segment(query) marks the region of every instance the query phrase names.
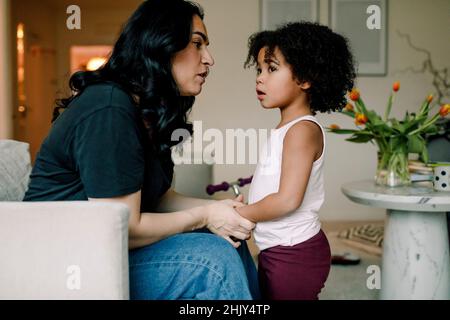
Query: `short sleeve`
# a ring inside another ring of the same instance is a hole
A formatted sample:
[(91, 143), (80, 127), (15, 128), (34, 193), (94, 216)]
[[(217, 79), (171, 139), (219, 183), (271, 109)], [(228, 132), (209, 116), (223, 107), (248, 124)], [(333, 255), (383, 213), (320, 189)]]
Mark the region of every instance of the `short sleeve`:
[(121, 196), (133, 193), (141, 189), (143, 184), (145, 164), (142, 143), (135, 117), (132, 112), (120, 107), (105, 107), (95, 112), (84, 119), (76, 126), (72, 145), (75, 165), (88, 198), (103, 198)]

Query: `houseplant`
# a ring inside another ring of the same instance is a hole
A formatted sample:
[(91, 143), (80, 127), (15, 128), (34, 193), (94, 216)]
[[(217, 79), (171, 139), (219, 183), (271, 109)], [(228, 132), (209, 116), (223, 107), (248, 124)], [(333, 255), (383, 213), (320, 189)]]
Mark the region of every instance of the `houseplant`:
[(337, 125), (331, 125), (327, 128), (329, 132), (340, 134), (351, 134), (347, 141), (358, 143), (375, 143), (378, 148), (378, 157), (377, 172), (375, 178), (377, 184), (386, 185), (391, 187), (407, 185), (411, 183), (408, 165), (408, 154), (417, 153), (423, 162), (428, 163), (428, 155), (426, 144), (425, 135), (429, 135), (437, 132), (436, 121), (441, 117), (447, 116), (450, 111), (450, 104), (442, 105), (438, 111), (430, 118), (429, 113), (435, 108), (430, 105), (433, 99), (431, 94), (425, 99), (417, 113), (406, 112), (402, 120), (391, 118), (390, 114), (396, 92), (400, 89), (400, 82), (394, 82), (383, 118), (374, 111), (368, 109), (362, 99), (358, 89), (353, 89), (349, 94), (349, 99), (355, 103), (348, 103), (341, 113), (354, 119), (357, 129), (342, 129)]

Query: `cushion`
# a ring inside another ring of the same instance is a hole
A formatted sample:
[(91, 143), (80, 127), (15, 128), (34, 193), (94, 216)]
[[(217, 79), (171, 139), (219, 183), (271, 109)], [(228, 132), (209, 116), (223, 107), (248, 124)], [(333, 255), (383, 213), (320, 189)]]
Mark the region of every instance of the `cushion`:
[(31, 171), (31, 163), (29, 151), (29, 144), (27, 143), (11, 140), (0, 140), (0, 201), (21, 201), (24, 197), (26, 191), (28, 187), (29, 178)]

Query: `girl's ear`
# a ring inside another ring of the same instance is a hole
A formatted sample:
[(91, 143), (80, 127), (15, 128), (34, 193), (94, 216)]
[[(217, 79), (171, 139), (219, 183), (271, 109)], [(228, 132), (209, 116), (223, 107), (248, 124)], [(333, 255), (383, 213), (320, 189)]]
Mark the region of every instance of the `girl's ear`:
[(311, 83), (308, 81), (302, 81), (296, 80), (297, 84), (298, 85), (300, 89), (305, 90), (309, 89), (311, 87)]
[(307, 89), (311, 88), (311, 82), (307, 81), (301, 81), (297, 79), (295, 79), (295, 81), (300, 89), (305, 90), (309, 90)]

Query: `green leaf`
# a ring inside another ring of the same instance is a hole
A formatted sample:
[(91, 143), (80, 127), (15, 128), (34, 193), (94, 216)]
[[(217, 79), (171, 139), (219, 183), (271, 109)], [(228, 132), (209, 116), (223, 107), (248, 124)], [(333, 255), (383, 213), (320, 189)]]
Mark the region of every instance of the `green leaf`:
[(404, 132), (407, 133), (408, 133), (416, 129), (423, 124), (426, 120), (426, 116), (420, 116), (415, 119), (411, 119), (407, 121), (404, 121), (404, 125), (405, 129)]
[(364, 115), (368, 116), (368, 112), (366, 107), (362, 99), (360, 98), (359, 97), (358, 101), (355, 102), (355, 105), (358, 106)]
[(439, 131), (439, 129), (437, 125), (434, 124), (430, 126), (424, 130), (424, 133), (427, 134), (437, 134)]
[(425, 147), (425, 142), (423, 138), (421, 136), (417, 135), (412, 135), (414, 136), (408, 136), (408, 149), (410, 153), (413, 153), (422, 154), (423, 150)]
[(430, 103), (426, 100), (429, 100), (427, 99), (426, 98), (422, 105), (419, 112), (419, 115), (425, 115), (425, 116), (427, 115), (429, 111), (429, 107)]
[(340, 134), (352, 134), (360, 131), (357, 130), (347, 129), (336, 129), (326, 128), (330, 131), (329, 132)]
[(425, 115), (421, 115), (417, 116), (416, 121), (420, 124), (421, 124), (425, 123), (428, 117), (426, 114)]
[(368, 111), (368, 118), (371, 123), (372, 124), (376, 126), (377, 125), (384, 123), (380, 116), (375, 112), (371, 110), (372, 111)]
[(365, 135), (360, 135), (354, 134), (353, 136), (347, 139), (346, 140), (346, 141), (358, 143), (365, 143), (373, 139), (373, 135), (369, 135), (363, 134)]
[(383, 122), (382, 122), (378, 124), (374, 126), (373, 125), (373, 130), (378, 133), (380, 134), (378, 135), (385, 135), (383, 136), (389, 135), (393, 133), (394, 133), (394, 131), (390, 126)]
[(390, 150), (396, 151), (397, 150), (406, 150), (408, 147), (408, 139), (406, 136), (402, 135), (397, 135), (399, 136), (393, 136), (389, 141), (389, 146)]
[(343, 111), (340, 112), (342, 113), (353, 118), (355, 118), (355, 113), (353, 112), (351, 112), (343, 110)]
[(358, 100), (358, 101), (354, 101), (354, 108), (357, 113), (361, 113), (364, 114), (364, 111), (362, 110), (360, 105), (359, 102), (360, 101), (362, 101), (360, 97)]
[(424, 163), (428, 163), (429, 161), (429, 156), (427, 148), (423, 148), (421, 155), (421, 158)]
[(392, 127), (394, 129), (401, 133), (404, 133), (406, 128), (405, 129), (405, 125), (399, 122), (395, 119), (391, 119)]
[(373, 132), (369, 131), (366, 129), (362, 130), (360, 130), (355, 132), (356, 135), (369, 135), (373, 136)]

